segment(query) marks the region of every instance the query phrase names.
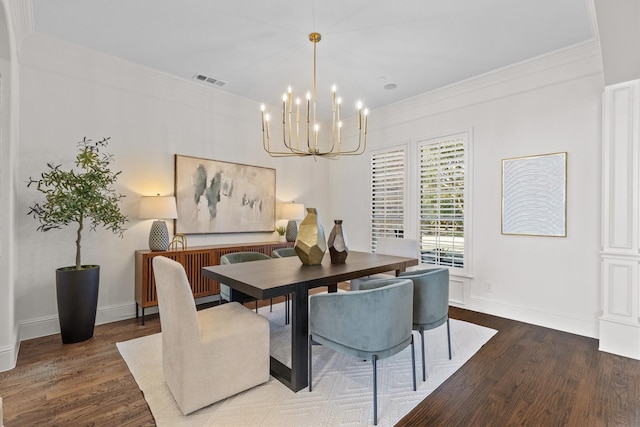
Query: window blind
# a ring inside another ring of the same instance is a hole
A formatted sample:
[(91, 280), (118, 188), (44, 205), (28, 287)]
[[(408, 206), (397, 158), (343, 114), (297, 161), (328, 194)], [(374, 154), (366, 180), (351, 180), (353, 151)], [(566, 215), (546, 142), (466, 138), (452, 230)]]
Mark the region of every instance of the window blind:
[(371, 159), (371, 189), (372, 199), (371, 234), (371, 250), (375, 253), (378, 237), (397, 237), (402, 238), (404, 234), (405, 202), (405, 173), (406, 151), (403, 147), (389, 151), (373, 153)]
[(453, 138), (430, 140), (419, 143), (420, 167), (420, 235), (421, 261), (425, 263), (455, 267), (464, 267), (464, 232), (465, 160), (466, 138), (462, 136)]

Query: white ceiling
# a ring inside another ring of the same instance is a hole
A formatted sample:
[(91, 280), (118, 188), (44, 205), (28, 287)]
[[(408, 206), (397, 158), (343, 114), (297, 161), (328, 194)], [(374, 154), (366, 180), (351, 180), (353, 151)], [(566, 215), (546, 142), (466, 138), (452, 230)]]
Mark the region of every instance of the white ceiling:
[[(190, 80), (207, 88), (212, 86), (191, 79), (198, 72), (226, 82), (220, 90), (272, 105), (278, 105), (288, 84), (301, 99), (312, 86), (313, 62), (313, 46), (307, 35), (314, 30), (322, 34), (322, 40), (318, 45), (318, 104), (328, 99), (331, 85), (335, 83), (347, 107), (360, 99), (372, 110), (481, 74), (592, 39), (596, 36), (588, 0), (246, 0), (224, 1), (188, 0), (33, 0), (35, 31), (59, 38)], [(385, 90), (383, 86), (390, 83), (398, 85), (395, 90)]]

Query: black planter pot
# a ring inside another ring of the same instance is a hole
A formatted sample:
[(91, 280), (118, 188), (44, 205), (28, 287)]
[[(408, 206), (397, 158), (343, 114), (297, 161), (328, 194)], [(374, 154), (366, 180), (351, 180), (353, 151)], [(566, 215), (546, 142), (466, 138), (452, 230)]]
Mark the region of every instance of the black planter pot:
[(74, 343), (84, 341), (93, 336), (96, 315), (99, 285), (99, 266), (83, 266), (83, 270), (75, 270), (69, 267), (61, 268), (56, 270), (56, 286), (59, 321), (63, 343)]

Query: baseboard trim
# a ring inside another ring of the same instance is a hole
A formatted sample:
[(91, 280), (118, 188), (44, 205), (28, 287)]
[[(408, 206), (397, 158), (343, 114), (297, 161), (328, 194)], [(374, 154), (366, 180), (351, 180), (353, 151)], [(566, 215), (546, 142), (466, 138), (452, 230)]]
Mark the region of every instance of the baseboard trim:
[[(0, 372), (10, 370), (14, 368), (16, 364), (17, 360), (18, 353), (20, 345), (20, 341), (18, 338), (18, 326), (16, 326), (13, 333), (13, 337), (12, 341), (15, 344), (3, 347), (0, 347)], [(2, 419), (0, 416), (0, 427), (2, 424)]]
[(471, 297), (466, 305), (459, 306), (462, 308), (522, 322), (570, 333), (597, 339), (599, 336), (598, 318), (595, 318), (591, 321), (561, 315), (503, 303), (487, 299), (475, 297)]
[(609, 353), (640, 360), (640, 325), (636, 323), (631, 324), (609, 319), (603, 317), (599, 319), (600, 333), (599, 350)]
[[(21, 341), (60, 333), (60, 329), (57, 315), (53, 315), (28, 320), (20, 322), (19, 327), (19, 336)], [(96, 325), (114, 322), (135, 317), (135, 303), (122, 304), (98, 307), (96, 315)]]
[[(19, 323), (19, 341), (41, 337), (60, 333), (59, 323), (57, 315), (43, 317), (26, 320)], [(133, 318), (136, 316), (136, 305), (133, 301), (132, 303), (118, 304), (98, 307), (96, 315), (96, 325), (100, 325)], [(196, 303), (198, 304), (220, 300), (218, 295), (196, 299)], [(158, 313), (157, 306), (145, 309), (145, 315)], [(2, 366), (2, 349), (0, 349), (0, 371)], [(17, 357), (17, 347), (16, 349), (16, 359)]]
[(96, 316), (96, 325), (99, 325), (128, 319), (135, 317), (136, 305), (135, 303), (129, 303), (125, 304), (121, 304), (99, 307)]

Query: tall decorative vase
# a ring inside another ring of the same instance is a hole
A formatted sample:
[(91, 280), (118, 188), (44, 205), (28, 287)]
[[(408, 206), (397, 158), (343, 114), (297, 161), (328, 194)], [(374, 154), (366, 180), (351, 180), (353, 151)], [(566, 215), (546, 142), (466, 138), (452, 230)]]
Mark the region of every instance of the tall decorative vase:
[(317, 265), (321, 264), (325, 252), (327, 248), (323, 227), (319, 222), (317, 212), (315, 208), (307, 208), (307, 215), (300, 224), (297, 237), (294, 248), (302, 263), (306, 265)]
[(342, 220), (334, 220), (334, 226), (331, 231), (327, 242), (331, 259), (331, 262), (336, 264), (341, 263), (345, 263), (346, 259), (348, 255), (348, 251), (342, 226)]

